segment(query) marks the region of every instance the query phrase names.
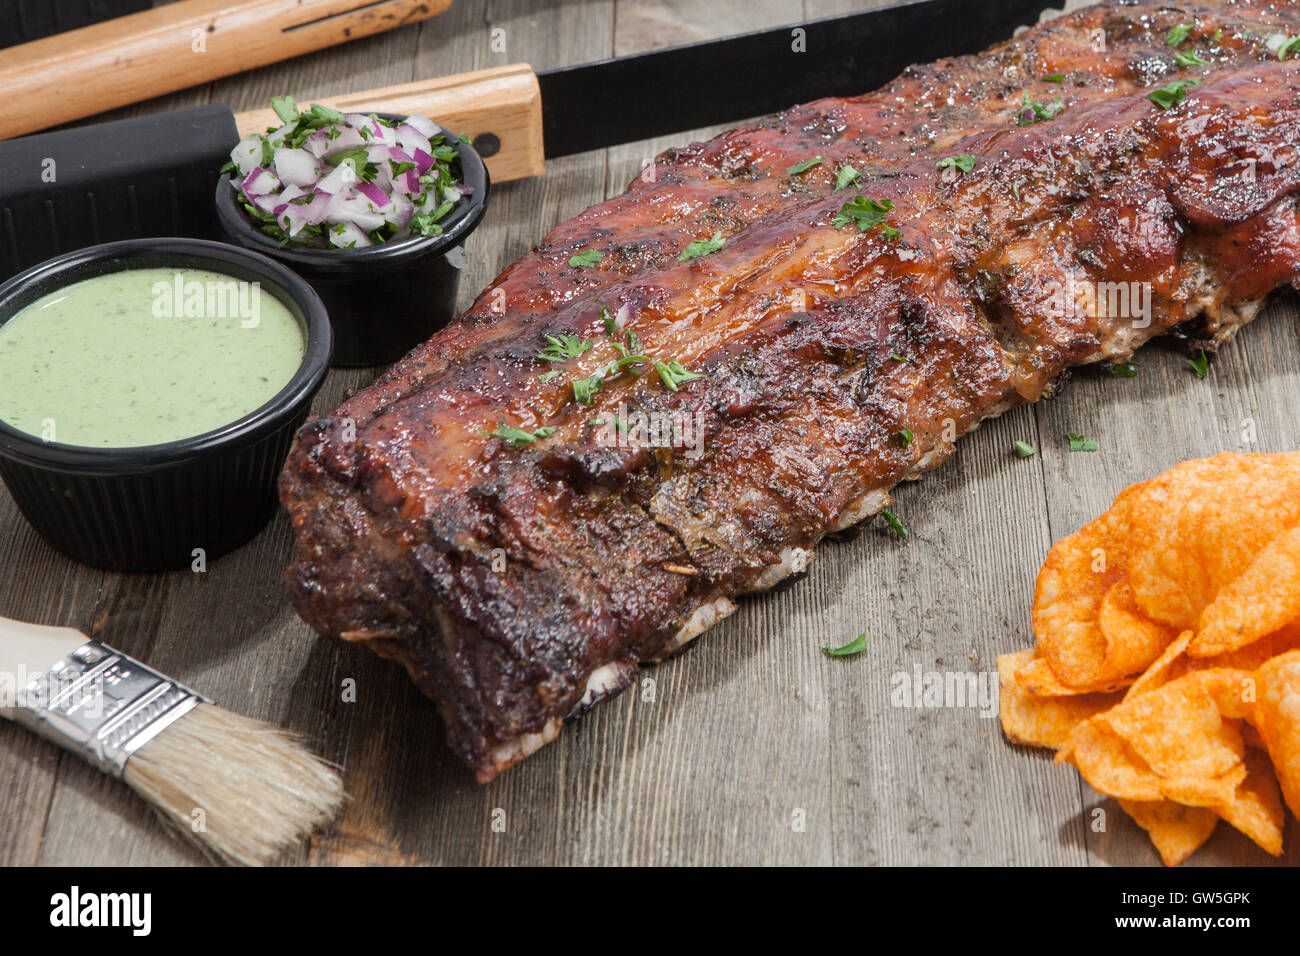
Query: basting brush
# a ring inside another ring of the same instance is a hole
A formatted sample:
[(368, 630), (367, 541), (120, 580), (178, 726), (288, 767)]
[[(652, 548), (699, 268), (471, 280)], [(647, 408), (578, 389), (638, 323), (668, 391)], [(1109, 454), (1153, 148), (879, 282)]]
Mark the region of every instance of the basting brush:
[(72, 628), (33, 625), (0, 617), (0, 715), (32, 730), (129, 785), (173, 825), (226, 863), (265, 865), (336, 816), (344, 800), (340, 774), (280, 728), (227, 711), (188, 688)]

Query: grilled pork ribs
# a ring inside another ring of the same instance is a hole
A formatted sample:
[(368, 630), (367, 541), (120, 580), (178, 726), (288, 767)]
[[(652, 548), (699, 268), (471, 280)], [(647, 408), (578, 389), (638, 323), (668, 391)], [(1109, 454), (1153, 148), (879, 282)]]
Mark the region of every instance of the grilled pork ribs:
[(1300, 29), (1300, 9), (1287, 3), (1103, 4), (1051, 21), (982, 54), (912, 68), (879, 93), (816, 101), (661, 156), (625, 192), (562, 224), (493, 282), (468, 311), (330, 414), (306, 424), (281, 476), (280, 493), (297, 533), (298, 555), (287, 576), (295, 608), (312, 627), (399, 660), (441, 710), (451, 746), (485, 782), (555, 737), (564, 719), (632, 683), (639, 662), (669, 655), (734, 609), (735, 595), (765, 589), (805, 564), (819, 539), (881, 510), (893, 485), (939, 463), (979, 421), (1044, 395), (1070, 365), (1124, 360), (1147, 339), (1176, 328), (1222, 342), (1256, 314), (1269, 292), (1300, 277), (1296, 141), (1300, 131), (1300, 67), (1286, 41)]

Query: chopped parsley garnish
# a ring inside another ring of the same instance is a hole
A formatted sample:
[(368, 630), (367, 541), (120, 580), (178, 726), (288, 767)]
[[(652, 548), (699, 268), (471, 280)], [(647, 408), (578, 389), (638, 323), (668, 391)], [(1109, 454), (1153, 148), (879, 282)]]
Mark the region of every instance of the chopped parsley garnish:
[(540, 382), (548, 382), (556, 378), (561, 374), (559, 370), (551, 370), (551, 371), (544, 373), (538, 377)]
[(681, 365), (675, 358), (666, 363), (659, 360), (654, 360), (653, 364), (665, 386), (673, 391), (677, 391), (681, 383), (706, 377), (700, 374), (690, 372)]
[(571, 257), (568, 261), (569, 266), (575, 268), (590, 268), (599, 264), (604, 259), (604, 252), (600, 250), (585, 250)]
[(615, 333), (616, 329), (616, 320), (614, 316), (607, 307), (601, 305), (600, 312), (606, 334), (611, 335)]
[(905, 446), (910, 446), (914, 439), (914, 433), (908, 428), (905, 427), (900, 430), (897, 433)]
[(791, 175), (797, 175), (823, 163), (826, 160), (824, 156), (819, 155), (812, 158), (791, 166), (786, 169), (787, 173)]
[(294, 97), (290, 95), (271, 97), (271, 105), (277, 116), (285, 123), (292, 123), (298, 120), (299, 109)]
[(1053, 83), (1062, 83), (1065, 78), (1065, 74), (1053, 74), (1048, 76), (1042, 77), (1042, 82)]
[(1096, 441), (1086, 439), (1082, 434), (1074, 433), (1068, 433), (1067, 436), (1071, 452), (1095, 452), (1099, 449)]
[(1185, 360), (1186, 365), (1195, 373), (1198, 379), (1205, 379), (1208, 374), (1208, 356), (1202, 349), (1197, 358)]
[(1031, 457), (1037, 453), (1035, 447), (1024, 441), (1017, 440), (1013, 444), (1015, 454), (1021, 459)]
[(363, 182), (374, 182), (379, 171), (377, 164), (371, 161), (365, 147), (358, 146), (341, 151), (330, 156), (324, 157), (324, 161), (328, 164), (335, 167), (346, 163), (352, 168), (358, 179)]
[(1147, 98), (1161, 109), (1166, 110), (1182, 103), (1187, 99), (1187, 90), (1200, 84), (1200, 80), (1176, 80), (1149, 93)]
[(604, 374), (602, 370), (589, 377), (573, 380), (571, 384), (575, 400), (582, 404), (591, 404), (594, 394), (601, 389), (604, 379)]
[(1211, 64), (1194, 51), (1180, 51), (1175, 54), (1175, 61), (1181, 67), (1187, 68), (1195, 66), (1207, 66)]
[(1300, 34), (1295, 37), (1288, 38), (1278, 47), (1277, 56), (1280, 61), (1286, 59), (1288, 55), (1294, 55), (1297, 46), (1300, 46)]
[(822, 650), (828, 657), (847, 657), (859, 654), (867, 649), (867, 642), (865, 633), (859, 635), (853, 640), (838, 647), (823, 646)]
[(887, 238), (896, 239), (900, 235), (896, 229), (884, 225), (887, 215), (896, 208), (891, 200), (876, 201), (859, 196), (852, 201), (843, 205), (840, 211), (831, 221), (832, 227), (839, 228), (856, 223), (859, 232), (865, 232), (880, 225)]
[(1018, 124), (1022, 126), (1028, 126), (1053, 119), (1061, 114), (1065, 108), (1063, 99), (1059, 97), (1050, 103), (1045, 104), (1030, 100), (1028, 92), (1025, 92), (1021, 109), (1018, 118)]
[(639, 337), (634, 330), (628, 329), (625, 334), (629, 348), (634, 352), (641, 352), (642, 346)]
[(556, 429), (552, 427), (545, 427), (539, 428), (532, 432), (528, 432), (499, 423), (495, 431), (491, 432), (480, 430), (480, 434), (490, 438), (497, 438), (516, 448), (524, 447), (540, 439), (546, 438), (555, 433)]
[(578, 357), (594, 346), (592, 343), (571, 335), (554, 336), (547, 334), (545, 338), (549, 344), (537, 353), (537, 358), (552, 362), (561, 362)]
[(1165, 45), (1176, 48), (1186, 41), (1193, 28), (1193, 24), (1179, 24), (1172, 28), (1168, 33), (1165, 39)]
[(705, 256), (715, 252), (722, 248), (726, 241), (720, 230), (715, 232), (709, 240), (697, 240), (690, 242), (679, 256), (677, 261), (681, 262)]
[(1137, 376), (1139, 368), (1137, 361), (1130, 360), (1125, 362), (1112, 365), (1109, 372), (1114, 376), (1121, 378), (1133, 378)]
[(972, 171), (977, 163), (977, 158), (973, 155), (967, 154), (946, 157), (935, 164), (938, 169), (955, 168), (964, 173), (968, 173)]
[(413, 216), (410, 225), (411, 230), (425, 236), (435, 236), (442, 234), (442, 227), (437, 221), (444, 217), (456, 204), (450, 201), (444, 201), (431, 213), (420, 213)]
[(840, 167), (837, 172), (836, 183), (834, 191), (839, 191), (860, 180), (861, 173), (852, 166), (847, 164)]
[(889, 357), (896, 362), (903, 364), (907, 364), (909, 361), (909, 359), (900, 355), (896, 353), (894, 353)]
[(908, 535), (908, 531), (899, 518), (890, 509), (884, 509), (881, 513), (890, 531), (896, 536), (900, 538), (906, 538)]

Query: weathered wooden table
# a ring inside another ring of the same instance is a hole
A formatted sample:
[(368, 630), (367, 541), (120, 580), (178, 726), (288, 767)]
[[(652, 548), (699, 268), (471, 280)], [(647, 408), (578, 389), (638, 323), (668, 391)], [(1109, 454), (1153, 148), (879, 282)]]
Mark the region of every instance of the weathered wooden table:
[[(1279, 451), (1300, 448), (1300, 338), (1292, 299), (1276, 301), (1199, 381), (1174, 350), (1157, 345), (1140, 353), (1141, 374), (1130, 380), (1084, 371), (1057, 400), (1018, 410), (965, 438), (948, 464), (897, 494), (896, 510), (912, 533), (902, 542), (874, 523), (851, 541), (826, 543), (806, 580), (751, 601), (681, 657), (643, 672), (644, 684), (593, 711), (540, 753), (489, 786), (479, 787), (443, 746), (440, 718), (399, 669), (364, 651), (315, 636), (287, 605), (280, 579), (293, 547), (283, 514), (253, 542), (198, 573), (128, 576), (79, 567), (46, 547), (0, 492), (0, 613), (43, 623), (75, 625), (193, 685), (225, 706), (293, 728), (344, 767), (351, 801), (338, 829), (315, 840), (294, 861), (327, 864), (749, 863), (860, 864), (1152, 864), (1158, 861), (1144, 834), (1119, 809), (1045, 754), (1005, 743), (992, 705), (937, 708), (895, 706), (894, 688), (920, 671), (994, 678), (996, 654), (1032, 644), (1028, 615), (1034, 577), (1050, 544), (1105, 509), (1119, 490), (1185, 459), (1225, 450)], [(274, 93), (314, 97), (523, 60), (543, 69), (861, 8), (863, 0), (655, 0), (458, 0), (435, 20), (142, 105), (138, 113), (219, 100), (238, 110), (264, 105)], [(168, 834), (130, 791), (26, 733), (0, 726), (0, 864), (201, 864), (203, 856)], [(654, 153), (712, 130), (552, 161), (544, 178), (496, 187), (486, 222), (470, 239), (461, 305), (555, 224), (623, 188)], [(1191, 864), (1274, 862), (1223, 824)], [(315, 404), (324, 412), (373, 371), (333, 371)], [(854, 659), (831, 660), (819, 650), (864, 632), (870, 649)], [(1083, 432), (1101, 445), (1097, 454), (1069, 453), (1066, 432)], [(1300, 862), (1300, 827), (1291, 819), (1283, 862)], [(1040, 449), (1030, 460), (1011, 454), (1017, 438)], [(493, 28), (504, 29), (505, 53), (491, 46)], [(356, 681), (356, 702), (343, 700), (348, 678)]]

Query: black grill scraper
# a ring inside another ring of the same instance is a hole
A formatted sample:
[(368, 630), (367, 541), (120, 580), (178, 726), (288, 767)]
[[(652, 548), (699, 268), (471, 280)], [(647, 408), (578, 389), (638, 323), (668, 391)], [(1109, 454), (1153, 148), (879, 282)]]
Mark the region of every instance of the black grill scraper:
[(63, 252), (108, 241), (155, 236), (213, 238), (213, 197), (219, 172), (239, 138), (233, 113), (223, 105), (206, 106), (29, 136), (0, 143), (0, 282), (28, 267)]

